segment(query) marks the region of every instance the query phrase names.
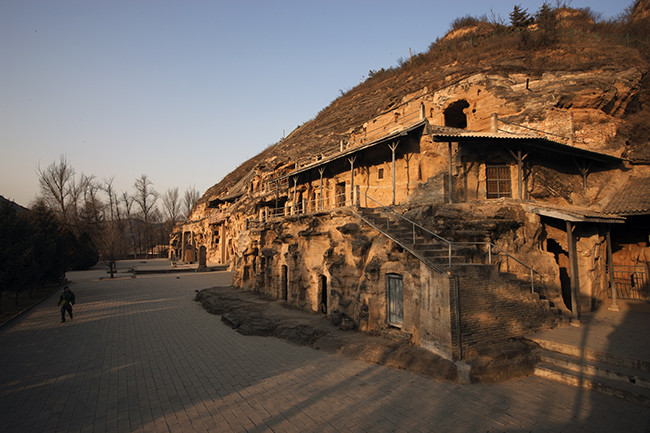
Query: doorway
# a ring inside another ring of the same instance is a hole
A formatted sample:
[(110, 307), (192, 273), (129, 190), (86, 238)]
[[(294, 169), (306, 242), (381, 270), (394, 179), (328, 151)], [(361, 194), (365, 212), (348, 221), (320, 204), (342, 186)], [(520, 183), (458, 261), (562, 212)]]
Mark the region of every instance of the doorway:
[(327, 278), (325, 275), (320, 275), (319, 282), (319, 288), (320, 298), (319, 311), (324, 314), (327, 314), (328, 304), (328, 299)]
[(404, 321), (403, 306), (403, 280), (402, 275), (396, 274), (387, 274), (386, 278), (387, 296), (387, 320), (389, 325), (398, 327), (402, 327)]
[(346, 203), (346, 187), (345, 182), (340, 182), (335, 185), (335, 199), (336, 207), (344, 207)]
[(554, 253), (555, 260), (559, 267), (559, 274), (562, 298), (565, 305), (568, 309), (572, 311), (571, 294), (571, 281), (569, 271), (570, 264), (569, 263), (568, 253), (564, 251), (560, 244), (553, 239), (547, 239), (546, 246), (548, 252)]
[(289, 300), (288, 299), (288, 268), (286, 265), (282, 265), (281, 270), (281, 299), (285, 301)]

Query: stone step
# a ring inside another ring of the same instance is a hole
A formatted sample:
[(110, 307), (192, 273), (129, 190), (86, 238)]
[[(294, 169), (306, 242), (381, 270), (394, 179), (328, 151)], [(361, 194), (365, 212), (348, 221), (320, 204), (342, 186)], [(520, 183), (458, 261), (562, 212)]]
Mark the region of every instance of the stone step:
[(561, 367), (547, 362), (539, 362), (533, 371), (536, 376), (541, 377), (584, 389), (594, 390), (608, 395), (613, 396), (635, 403), (650, 407), (650, 390), (628, 383), (596, 376), (583, 372), (579, 372)]
[[(439, 264), (449, 264), (449, 256), (426, 256), (427, 259), (434, 263)], [(466, 264), (465, 262), (465, 258), (462, 256), (451, 256), (451, 263), (457, 265), (462, 264)]]
[(541, 362), (554, 365), (565, 369), (597, 377), (628, 383), (650, 391), (650, 374), (644, 372), (639, 370), (630, 368), (617, 366), (605, 363), (586, 360), (556, 352), (540, 349), (538, 352)]
[(618, 367), (632, 369), (640, 371), (644, 375), (650, 375), (650, 363), (649, 361), (632, 358), (624, 355), (597, 351), (589, 349), (577, 347), (573, 345), (543, 339), (535, 337), (529, 338), (536, 343), (542, 348), (549, 351), (571, 356), (588, 361), (603, 363)]

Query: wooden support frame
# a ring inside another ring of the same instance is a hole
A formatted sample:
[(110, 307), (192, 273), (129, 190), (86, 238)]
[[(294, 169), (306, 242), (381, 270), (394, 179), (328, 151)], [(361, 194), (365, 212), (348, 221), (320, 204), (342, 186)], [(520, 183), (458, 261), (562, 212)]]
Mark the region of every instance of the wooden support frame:
[(351, 175), (350, 202), (353, 207), (355, 204), (355, 195), (354, 174), (354, 163), (356, 160), (356, 156), (352, 156), (348, 157), (348, 159), (349, 164), (350, 162), (351, 170)]
[(573, 159), (582, 177), (583, 181), (583, 187), (586, 191), (588, 187), (588, 183), (587, 179), (591, 169), (591, 163), (588, 164), (587, 161), (583, 160), (577, 160)]
[(520, 200), (524, 198), (523, 190), (524, 170), (524, 160), (527, 158), (528, 154), (523, 154), (521, 150), (517, 150), (517, 154), (511, 150), (509, 148), (508, 151), (515, 160), (518, 168), (517, 172), (518, 182), (518, 197)]
[(397, 148), (399, 144), (399, 140), (394, 142), (387, 144), (392, 153), (392, 205), (396, 205), (396, 158), (395, 153)]
[(320, 189), (319, 206), (319, 210), (323, 210), (323, 177), (325, 169), (324, 167), (319, 167), (318, 169), (320, 177)]
[(453, 153), (452, 144), (451, 140), (448, 144), (448, 180), (448, 203), (453, 204), (453, 169), (452, 165)]
[(569, 254), (571, 289), (571, 308), (572, 316), (571, 320), (574, 325), (580, 325), (579, 300), (579, 292), (580, 288), (579, 277), (579, 269), (577, 259), (577, 253), (576, 242), (573, 231), (574, 227), (571, 221), (566, 221), (566, 226)]

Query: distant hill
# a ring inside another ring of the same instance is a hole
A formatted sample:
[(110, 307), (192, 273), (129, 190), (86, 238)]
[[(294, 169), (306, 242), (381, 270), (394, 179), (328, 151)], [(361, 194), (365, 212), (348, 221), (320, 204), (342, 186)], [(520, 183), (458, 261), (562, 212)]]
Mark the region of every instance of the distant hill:
[(26, 212), (30, 211), (26, 208), (22, 206), (11, 200), (7, 199), (1, 195), (0, 196), (0, 206), (4, 206), (5, 204), (6, 203), (13, 207), (16, 211), (18, 213)]

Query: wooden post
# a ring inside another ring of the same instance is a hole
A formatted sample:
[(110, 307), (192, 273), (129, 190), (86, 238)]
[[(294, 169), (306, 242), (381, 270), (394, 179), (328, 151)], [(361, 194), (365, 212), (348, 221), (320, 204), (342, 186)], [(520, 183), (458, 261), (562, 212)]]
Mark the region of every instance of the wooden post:
[(391, 149), (392, 153), (392, 205), (396, 205), (396, 164), (395, 153), (396, 149), (399, 144), (399, 140), (398, 142), (388, 144), (388, 147)]
[(293, 200), (293, 207), (291, 215), (296, 214), (297, 214), (297, 177), (294, 177), (293, 179), (294, 183)]
[(569, 254), (571, 287), (571, 307), (572, 313), (571, 324), (575, 326), (580, 326), (579, 313), (579, 275), (577, 259), (577, 251), (575, 243), (575, 239), (573, 233), (573, 226), (570, 221), (566, 221), (566, 225)]
[(492, 113), (491, 118), (491, 132), (495, 133), (498, 132), (498, 114), (496, 113)]
[(181, 253), (180, 262), (185, 262), (185, 234), (184, 227), (182, 227), (181, 244)]
[(575, 139), (574, 122), (574, 116), (572, 111), (570, 112), (569, 113), (569, 128), (570, 126), (568, 145), (573, 146), (574, 144)]
[(320, 178), (320, 189), (319, 206), (319, 210), (322, 210), (323, 208), (323, 181), (324, 167), (321, 167), (317, 170), (319, 170)]
[(517, 154), (518, 172), (518, 198), (521, 200), (523, 197), (523, 163), (522, 154), (521, 150), (518, 150)]
[(617, 303), (617, 290), (614, 278), (613, 258), (612, 253), (611, 233), (611, 229), (608, 227), (606, 235), (607, 253), (608, 281), (612, 296), (612, 303), (608, 310), (615, 311), (621, 311)]
[(453, 156), (452, 151), (452, 142), (448, 142), (448, 153), (449, 157), (448, 166), (448, 195), (449, 193), (448, 203), (453, 203), (453, 177), (452, 160)]
[(357, 157), (353, 156), (348, 158), (348, 160), (351, 166), (351, 176), (350, 201), (351, 205), (354, 206), (355, 204), (354, 195), (354, 163)]
[(221, 254), (221, 264), (225, 264), (226, 262), (226, 233), (225, 228), (223, 222), (220, 227), (220, 237), (219, 242), (220, 240)]

